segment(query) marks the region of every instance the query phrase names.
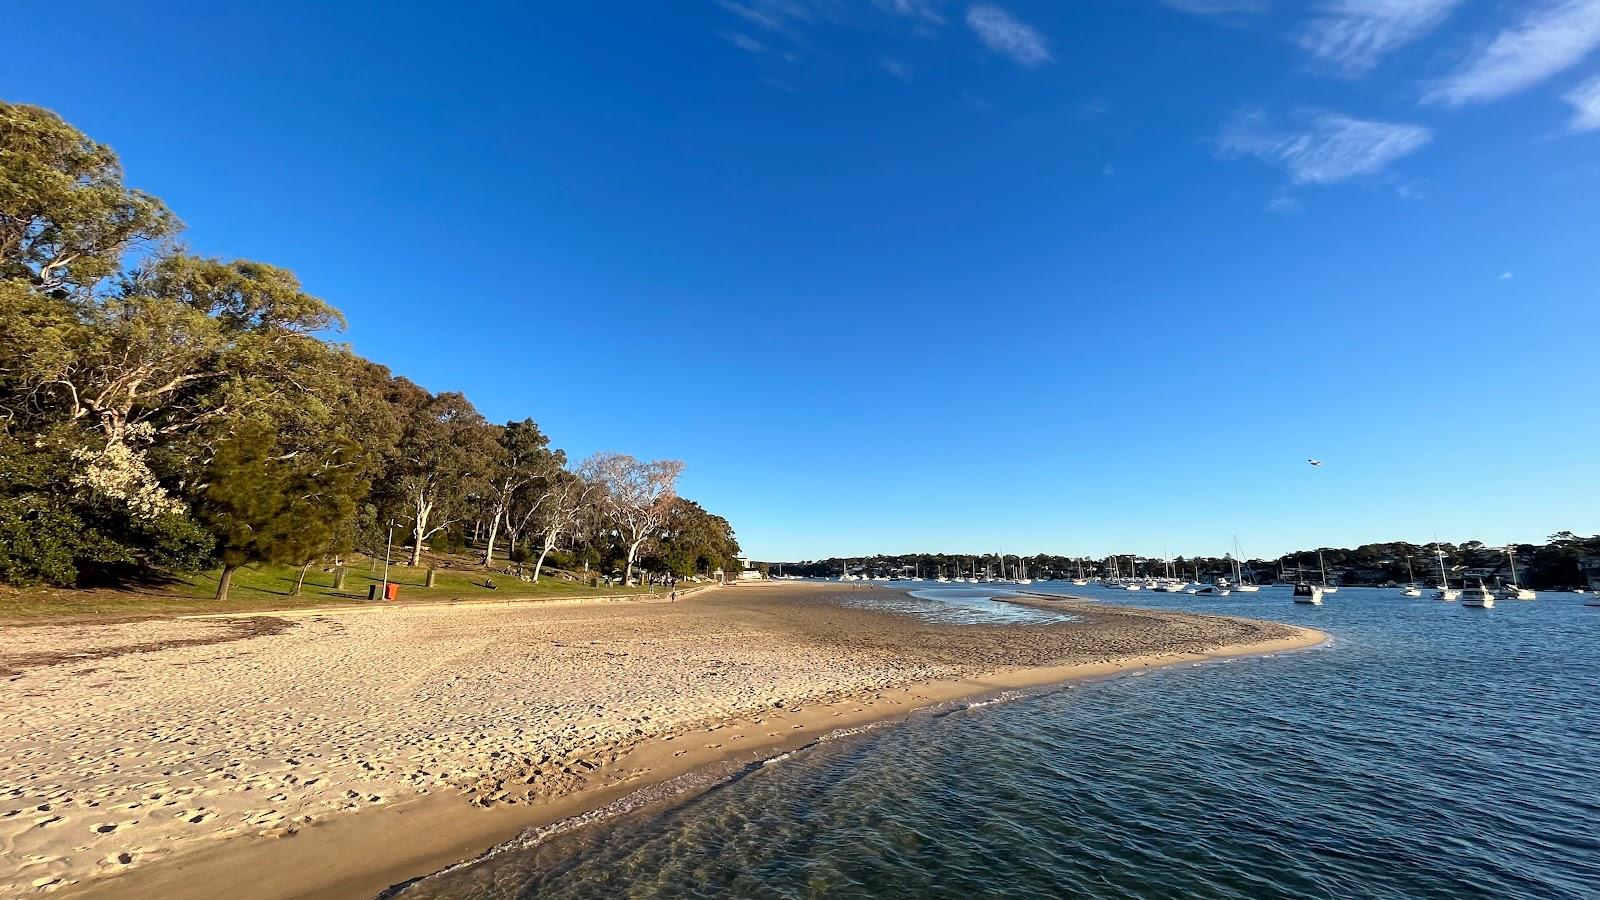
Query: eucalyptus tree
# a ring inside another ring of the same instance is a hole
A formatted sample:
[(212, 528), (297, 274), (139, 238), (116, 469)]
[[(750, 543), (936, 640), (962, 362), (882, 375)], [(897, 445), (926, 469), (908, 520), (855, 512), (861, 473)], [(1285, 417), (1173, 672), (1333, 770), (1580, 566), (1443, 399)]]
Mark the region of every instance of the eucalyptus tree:
[(577, 526), (584, 514), (592, 508), (596, 497), (603, 490), (601, 485), (563, 467), (557, 467), (550, 472), (545, 480), (539, 510), (542, 533), (541, 547), (533, 570), (533, 582), (538, 583), (543, 564), (561, 536)]
[(693, 574), (703, 566), (708, 571), (720, 566), (726, 571), (734, 571), (740, 549), (730, 524), (726, 519), (708, 512), (698, 503), (680, 497), (674, 499), (663, 529), (661, 557), (667, 568), (675, 574), (682, 576)]
[(527, 493), (549, 474), (553, 456), (549, 448), (549, 440), (530, 417), (520, 422), (513, 421), (495, 429), (495, 452), (489, 464), (487, 504), (491, 518), (483, 558), (484, 566), (491, 566), (496, 542), (501, 525), (516, 509), (519, 497)]
[(120, 271), (125, 253), (138, 246), (153, 247), (177, 233), (182, 225), (158, 198), (124, 185), (121, 163), (111, 147), (95, 142), (48, 109), (0, 101), (0, 280), (19, 280), (40, 293), (79, 294), (90, 292), (100, 281)]
[(435, 534), (461, 520), (468, 509), (468, 496), (483, 487), (489, 476), (489, 464), (498, 449), (492, 427), (460, 392), (446, 392), (423, 398), (415, 406), (403, 411), (404, 426), (397, 448), (396, 486), (401, 504), (410, 521), (412, 543), (411, 566), (420, 566), (423, 543)]
[(598, 498), (609, 522), (614, 527), (625, 550), (623, 585), (632, 582), (632, 571), (641, 547), (648, 541), (659, 537), (671, 511), (676, 494), (676, 483), (684, 467), (684, 462), (674, 460), (640, 461), (629, 455), (608, 452), (594, 455), (584, 462), (579, 474), (600, 487)]

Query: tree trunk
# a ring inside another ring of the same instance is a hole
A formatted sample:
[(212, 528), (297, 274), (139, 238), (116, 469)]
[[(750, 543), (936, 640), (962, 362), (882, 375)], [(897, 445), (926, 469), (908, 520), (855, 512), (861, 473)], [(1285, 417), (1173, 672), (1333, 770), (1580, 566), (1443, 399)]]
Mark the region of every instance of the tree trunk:
[(301, 568), (299, 574), (292, 596), (300, 596), (307, 571), (312, 563), (308, 561)]
[(533, 584), (538, 583), (543, 563), (556, 542), (559, 533), (553, 530), (546, 535), (541, 552), (536, 563), (533, 574)]
[(215, 599), (219, 601), (227, 601), (228, 595), (232, 579), (237, 566), (231, 565), (224, 565), (221, 575), (219, 579), (219, 583)]
[(624, 587), (628, 586), (631, 581), (631, 574), (633, 569), (637, 551), (642, 541), (637, 541), (630, 544), (628, 550), (625, 567), (623, 583)]
[(421, 560), (421, 545), (424, 539), (427, 523), (430, 517), (432, 504), (422, 500), (419, 494), (414, 521), (413, 545), (410, 566), (414, 568), (420, 566)]
[(489, 528), (487, 542), (484, 557), (484, 567), (492, 566), (494, 548), (498, 533), (499, 525), (502, 517), (501, 510), (496, 509)]

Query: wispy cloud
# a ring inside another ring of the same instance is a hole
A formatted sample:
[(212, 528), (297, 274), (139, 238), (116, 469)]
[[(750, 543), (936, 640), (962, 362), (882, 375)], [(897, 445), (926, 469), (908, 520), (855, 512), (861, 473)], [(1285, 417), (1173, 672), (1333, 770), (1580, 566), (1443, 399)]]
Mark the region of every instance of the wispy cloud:
[(1329, 184), (1379, 172), (1397, 160), (1419, 149), (1431, 139), (1431, 132), (1421, 126), (1358, 119), (1333, 112), (1316, 113), (1303, 130), (1287, 130), (1270, 127), (1260, 111), (1247, 110), (1237, 115), (1225, 128), (1219, 142), (1220, 152), (1229, 157), (1252, 156), (1284, 169), (1294, 184)]
[(1499, 33), (1490, 44), (1466, 63), (1458, 72), (1432, 86), (1425, 96), (1428, 101), (1454, 105), (1494, 100), (1526, 89), (1579, 62), (1600, 43), (1600, 0), (1557, 0), (1543, 3), (1514, 26)]
[(974, 5), (968, 11), (965, 21), (982, 42), (993, 51), (1008, 56), (1020, 65), (1036, 66), (1052, 60), (1045, 39), (1034, 28), (1016, 19), (999, 7), (988, 5)]
[(1568, 125), (1572, 130), (1581, 131), (1600, 129), (1600, 76), (1596, 76), (1582, 83), (1564, 95), (1564, 99), (1574, 107), (1574, 114)]
[(1292, 195), (1286, 192), (1280, 191), (1273, 196), (1269, 201), (1266, 208), (1270, 212), (1283, 215), (1290, 214), (1300, 211), (1302, 207), (1300, 201)]
[(1499, 276), (1499, 280), (1506, 281), (1512, 280), (1514, 277), (1514, 273), (1510, 271), (1506, 271)]
[(1268, 0), (1161, 0), (1165, 5), (1186, 12), (1202, 15), (1252, 14), (1266, 12), (1269, 8)]
[(817, 16), (812, 6), (799, 0), (725, 0), (716, 0), (720, 6), (751, 24), (766, 30), (788, 34), (797, 23), (811, 23)]
[(902, 61), (892, 58), (886, 58), (881, 61), (882, 68), (891, 75), (900, 81), (908, 83), (912, 80), (912, 73), (910, 67)]
[(1320, 5), (1318, 14), (1308, 23), (1298, 42), (1320, 62), (1327, 64), (1346, 77), (1360, 77), (1376, 67), (1387, 55), (1431, 31), (1444, 21), (1461, 0), (1328, 0)]
[(741, 49), (754, 53), (765, 53), (768, 49), (765, 45), (743, 33), (722, 31), (719, 36)]
[(873, 5), (891, 14), (924, 21), (936, 25), (943, 24), (945, 20), (942, 11), (944, 5), (943, 0), (872, 0)]

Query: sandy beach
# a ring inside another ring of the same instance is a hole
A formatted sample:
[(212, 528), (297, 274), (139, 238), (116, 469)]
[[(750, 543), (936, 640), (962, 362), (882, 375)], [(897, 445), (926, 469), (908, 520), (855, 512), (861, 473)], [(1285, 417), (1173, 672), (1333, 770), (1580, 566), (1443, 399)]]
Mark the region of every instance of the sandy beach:
[(782, 751), (843, 726), (885, 719), (953, 698), (1187, 660), (1288, 650), (1321, 642), (1319, 632), (1267, 622), (1039, 599), (1020, 601), (1072, 612), (1078, 620), (1066, 624), (948, 625), (853, 605), (885, 589), (791, 583), (716, 589), (672, 604), (659, 599), (585, 603), (492, 602), (307, 611), (292, 613), (0, 628), (0, 896), (212, 897), (225, 878), (231, 898), (361, 897), (468, 857), (529, 827), (556, 821), (700, 767)]

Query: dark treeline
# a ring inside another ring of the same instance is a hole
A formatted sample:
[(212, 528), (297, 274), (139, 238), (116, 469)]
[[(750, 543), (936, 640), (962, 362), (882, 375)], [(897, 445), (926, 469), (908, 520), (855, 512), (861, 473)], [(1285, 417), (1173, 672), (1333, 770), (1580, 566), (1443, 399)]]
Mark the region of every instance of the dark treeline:
[(738, 547), (728, 522), (675, 494), (682, 464), (606, 453), (572, 463), (531, 420), (491, 424), (459, 392), (434, 394), (321, 336), (343, 327), (339, 311), (304, 291), (293, 272), (262, 262), (198, 258), (176, 242), (182, 223), (158, 198), (125, 185), (117, 156), (47, 110), (0, 102), (0, 581), (14, 585), (104, 583), (163, 571), (221, 570), (220, 597), (237, 567), (258, 562), (305, 566), (353, 552), (383, 553), (391, 533), (415, 566), (426, 549), (465, 559), (469, 541), (481, 565), (526, 568), (535, 579), (549, 563), (631, 576), (637, 568), (685, 575), (733, 566)]
[[(1435, 583), (1439, 579), (1439, 551), (1452, 580), (1468, 577), (1511, 582), (1510, 558), (1505, 547), (1491, 547), (1475, 541), (1458, 544), (1373, 543), (1354, 548), (1322, 548), (1321, 561), (1326, 565), (1331, 583), (1350, 585), (1381, 585), (1408, 581), (1408, 559), (1417, 582)], [(1021, 557), (1014, 555), (941, 553), (884, 555), (781, 563), (782, 574), (809, 577), (837, 577), (847, 562), (853, 574), (893, 576), (918, 574), (926, 578), (973, 574), (975, 564), (977, 573), (1016, 577), (1020, 570), (1033, 579), (1078, 577), (1080, 570), (1087, 578), (1112, 574), (1112, 557), (1084, 558), (1043, 554)], [(1547, 589), (1585, 586), (1590, 578), (1600, 576), (1600, 536), (1584, 538), (1562, 531), (1543, 544), (1517, 544), (1510, 547), (1516, 562), (1518, 579), (1526, 586)], [(1241, 561), (1241, 569), (1260, 583), (1271, 583), (1303, 571), (1309, 577), (1320, 576), (1318, 549), (1293, 552), (1279, 559), (1250, 559)], [(1234, 576), (1233, 558), (1225, 557), (1174, 557), (1170, 562), (1172, 573), (1179, 577), (1209, 579), (1217, 575)], [(1124, 575), (1163, 577), (1168, 571), (1168, 560), (1121, 553), (1116, 558), (1116, 571)], [(772, 562), (775, 573), (781, 566)]]

